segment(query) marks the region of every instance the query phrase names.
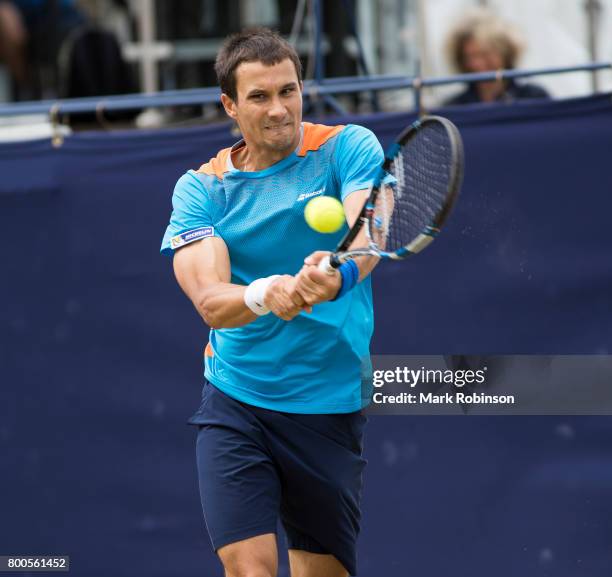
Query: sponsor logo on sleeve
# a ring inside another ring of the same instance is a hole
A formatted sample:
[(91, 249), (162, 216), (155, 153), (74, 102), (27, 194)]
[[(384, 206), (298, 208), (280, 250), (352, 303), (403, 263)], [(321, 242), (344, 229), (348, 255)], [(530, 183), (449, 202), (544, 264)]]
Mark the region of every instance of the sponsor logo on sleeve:
[(176, 249), (195, 241), (214, 236), (214, 227), (207, 226), (185, 232), (171, 238), (171, 248)]

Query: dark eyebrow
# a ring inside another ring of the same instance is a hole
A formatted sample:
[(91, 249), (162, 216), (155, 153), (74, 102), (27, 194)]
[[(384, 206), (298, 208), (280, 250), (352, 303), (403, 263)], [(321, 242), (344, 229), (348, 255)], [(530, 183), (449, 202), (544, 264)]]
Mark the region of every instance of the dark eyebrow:
[[(258, 95), (263, 94), (267, 94), (266, 90), (262, 88), (254, 88), (247, 94), (247, 98)], [(295, 81), (293, 81), (286, 84), (281, 87), (280, 92), (288, 89), (297, 89), (298, 85)]]

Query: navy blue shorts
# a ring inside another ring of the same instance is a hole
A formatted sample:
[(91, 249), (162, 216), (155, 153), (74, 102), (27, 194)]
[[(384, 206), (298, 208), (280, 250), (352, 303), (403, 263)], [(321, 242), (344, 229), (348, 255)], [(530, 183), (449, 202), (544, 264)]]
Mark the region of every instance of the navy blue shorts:
[(289, 548), (334, 555), (352, 576), (356, 574), (356, 543), (360, 527), (360, 502), (362, 486), (362, 473), (366, 463), (362, 456), (363, 429), (366, 419), (360, 412), (345, 414), (293, 414), (273, 411), (248, 405), (231, 398), (209, 383), (205, 383), (200, 407), (189, 422), (199, 426), (196, 449), (200, 491), (205, 520), (214, 549), (241, 540), (259, 535), (276, 532), (279, 517), (284, 526)]

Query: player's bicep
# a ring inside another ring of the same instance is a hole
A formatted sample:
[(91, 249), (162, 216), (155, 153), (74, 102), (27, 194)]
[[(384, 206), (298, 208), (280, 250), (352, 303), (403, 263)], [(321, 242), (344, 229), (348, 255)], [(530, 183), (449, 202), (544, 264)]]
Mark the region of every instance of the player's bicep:
[(356, 222), (369, 195), (369, 189), (363, 189), (354, 191), (344, 198), (343, 205), (346, 220), (349, 228), (351, 228)]
[[(361, 189), (353, 192), (346, 196), (343, 203), (346, 219), (349, 227), (352, 228), (361, 214), (362, 209), (369, 196), (369, 189)], [(368, 242), (364, 228), (362, 227), (349, 247), (350, 248), (367, 246)]]
[(220, 283), (229, 283), (231, 278), (231, 268), (229, 254), (226, 244), (220, 237), (210, 237), (186, 246), (176, 251), (173, 261), (174, 270), (177, 281), (182, 289), (192, 301), (197, 300), (198, 296), (205, 290)]

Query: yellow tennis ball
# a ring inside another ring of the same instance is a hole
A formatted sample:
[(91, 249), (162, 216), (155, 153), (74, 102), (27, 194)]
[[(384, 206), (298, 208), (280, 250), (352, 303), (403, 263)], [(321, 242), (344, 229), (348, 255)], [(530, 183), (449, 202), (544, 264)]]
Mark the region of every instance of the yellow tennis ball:
[(317, 232), (326, 233), (333, 233), (339, 230), (344, 223), (345, 219), (344, 211), (342, 203), (335, 198), (327, 196), (318, 196), (309, 201), (305, 208), (304, 215), (306, 221), (309, 226)]

